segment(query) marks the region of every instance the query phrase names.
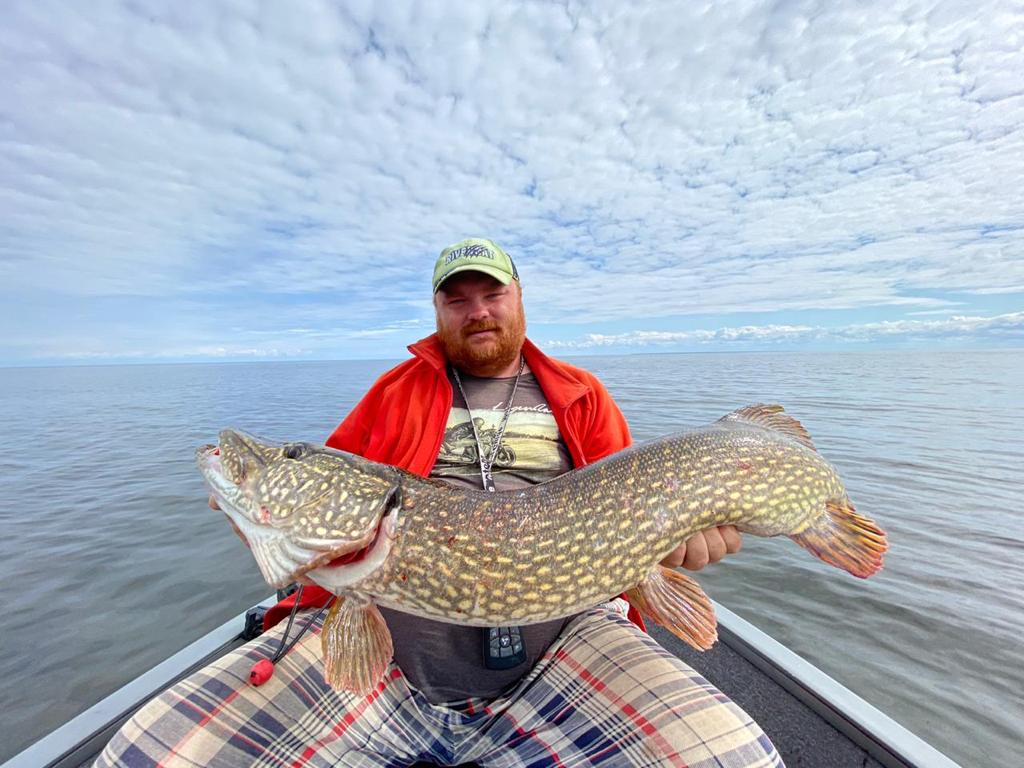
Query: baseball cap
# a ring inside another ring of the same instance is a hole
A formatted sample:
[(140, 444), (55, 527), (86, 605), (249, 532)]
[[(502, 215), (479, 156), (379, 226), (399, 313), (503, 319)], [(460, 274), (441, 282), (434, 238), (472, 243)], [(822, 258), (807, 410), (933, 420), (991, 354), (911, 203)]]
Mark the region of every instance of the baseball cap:
[(454, 274), (465, 271), (477, 271), (489, 275), (506, 286), (513, 280), (519, 280), (519, 275), (511, 258), (493, 241), (483, 238), (468, 238), (444, 249), (435, 264), (432, 283), (435, 294), (443, 282)]

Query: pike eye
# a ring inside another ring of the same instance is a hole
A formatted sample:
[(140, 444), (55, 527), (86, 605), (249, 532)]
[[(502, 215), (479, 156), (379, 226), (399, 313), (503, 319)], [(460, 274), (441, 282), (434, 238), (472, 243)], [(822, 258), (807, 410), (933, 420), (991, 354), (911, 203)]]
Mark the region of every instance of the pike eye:
[(301, 458), (304, 453), (304, 448), (300, 445), (288, 445), (283, 450), (283, 454), (286, 458), (294, 460)]

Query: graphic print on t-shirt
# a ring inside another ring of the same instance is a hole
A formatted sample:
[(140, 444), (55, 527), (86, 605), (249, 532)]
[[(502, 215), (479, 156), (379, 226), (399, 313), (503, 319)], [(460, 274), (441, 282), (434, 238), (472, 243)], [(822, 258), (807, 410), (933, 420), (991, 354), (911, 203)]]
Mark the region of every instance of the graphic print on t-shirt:
[[(547, 480), (570, 469), (571, 461), (551, 411), (534, 377), (527, 372), (521, 379), (503, 436), (492, 469), (495, 485), (499, 490)], [(456, 385), (453, 406), (449, 415), (437, 462), (431, 475), (475, 488), (481, 488), (479, 450), (470, 416)], [(504, 415), (512, 384), (510, 379), (479, 379), (463, 376), (463, 384), (472, 402), (471, 412), (485, 456), (489, 456)]]

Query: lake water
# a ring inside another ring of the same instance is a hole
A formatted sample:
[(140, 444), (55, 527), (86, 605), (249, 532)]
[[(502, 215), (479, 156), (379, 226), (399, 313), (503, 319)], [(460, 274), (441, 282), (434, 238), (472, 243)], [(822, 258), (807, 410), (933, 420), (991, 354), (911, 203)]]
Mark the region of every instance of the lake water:
[[(1024, 545), (1024, 350), (996, 352), (922, 351), (622, 356), (574, 359), (600, 376), (620, 404), (638, 441), (705, 424), (746, 403), (780, 402), (807, 427), (821, 452), (837, 466), (857, 507), (888, 530), (891, 546), (884, 571), (864, 582), (826, 566), (786, 540), (744, 539), (744, 551), (698, 575), (707, 592), (965, 766), (1019, 765), (1024, 734)], [(220, 515), (211, 512), (192, 456), (196, 445), (214, 441), (219, 428), (230, 425), (278, 439), (323, 440), (388, 362), (323, 362), (0, 369), (0, 759), (8, 757), (268, 593), (252, 558)]]

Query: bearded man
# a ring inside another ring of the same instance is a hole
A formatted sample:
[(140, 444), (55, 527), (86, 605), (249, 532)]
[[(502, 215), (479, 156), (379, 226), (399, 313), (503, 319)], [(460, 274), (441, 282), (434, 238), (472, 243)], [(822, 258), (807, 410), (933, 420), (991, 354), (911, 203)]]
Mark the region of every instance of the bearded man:
[[(574, 616), (521, 627), (478, 628), (443, 623), (380, 607), (393, 636), (394, 659), (382, 684), (365, 697), (334, 690), (324, 683), (319, 638), (310, 632), (278, 662), (272, 681), (257, 689), (245, 685), (254, 654), (243, 649), (174, 688), (134, 717), (100, 759), (102, 765), (134, 765), (129, 747), (161, 764), (276, 765), (298, 759), (324, 765), (384, 766), (413, 764), (531, 766), (564, 765), (650, 766), (703, 764), (747, 768), (783, 765), (772, 744), (748, 715), (644, 633), (642, 620), (621, 598)], [(438, 332), (408, 347), (413, 357), (382, 375), (328, 439), (326, 445), (465, 487), (506, 490), (541, 482), (609, 455), (631, 443), (626, 420), (599, 380), (584, 370), (546, 356), (528, 340), (518, 272), (510, 256), (491, 240), (471, 237), (443, 250), (435, 265), (432, 286)], [(696, 570), (741, 548), (736, 528), (726, 526), (695, 534), (662, 563)], [(305, 586), (302, 605), (321, 606), (331, 595), (318, 587)], [(281, 627), (256, 640), (272, 651)], [(268, 613), (268, 626), (285, 614), (287, 603)]]

